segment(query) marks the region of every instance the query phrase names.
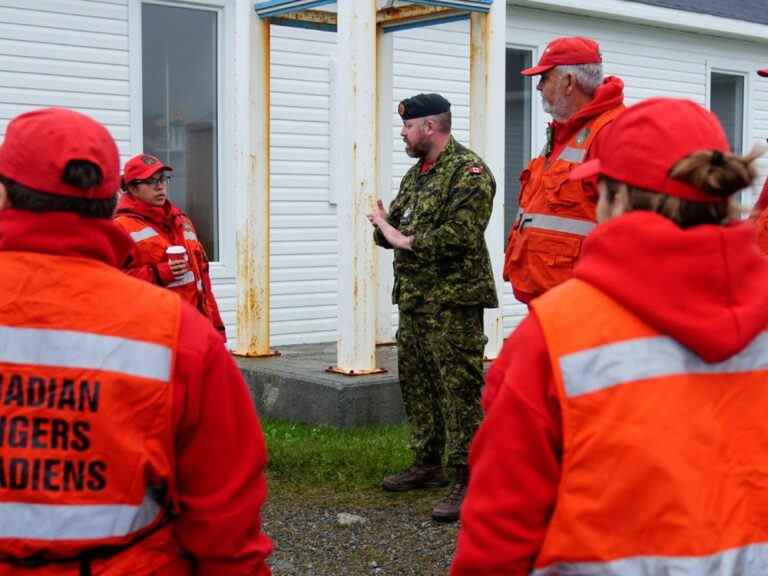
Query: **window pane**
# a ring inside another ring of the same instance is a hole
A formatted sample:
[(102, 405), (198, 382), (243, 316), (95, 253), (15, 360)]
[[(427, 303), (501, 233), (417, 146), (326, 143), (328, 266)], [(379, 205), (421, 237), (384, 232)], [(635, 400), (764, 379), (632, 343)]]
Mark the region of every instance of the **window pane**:
[(524, 50), (507, 49), (506, 58), (506, 109), (505, 146), (505, 240), (517, 215), (520, 186), (519, 177), (521, 172), (527, 165), (531, 157), (531, 79), (520, 75), (520, 71), (531, 66), (532, 56), (530, 51)]
[(718, 73), (712, 73), (711, 84), (711, 110), (718, 117), (724, 128), (733, 152), (742, 154), (743, 134), (744, 77), (740, 75), (733, 75)]
[(170, 189), (170, 199), (190, 216), (210, 259), (218, 260), (218, 204), (217, 127), (218, 123), (217, 88), (217, 14), (213, 11), (148, 4), (142, 4), (142, 62), (144, 151), (156, 156), (174, 168)]

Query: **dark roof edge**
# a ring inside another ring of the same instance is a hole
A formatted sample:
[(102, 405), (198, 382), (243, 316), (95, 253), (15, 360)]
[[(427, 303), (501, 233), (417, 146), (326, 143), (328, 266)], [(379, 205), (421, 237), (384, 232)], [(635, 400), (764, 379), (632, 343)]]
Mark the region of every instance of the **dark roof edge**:
[(631, 2), (703, 14), (768, 25), (768, 9), (764, 0), (740, 0), (736, 2), (724, 2), (720, 0), (629, 0)]

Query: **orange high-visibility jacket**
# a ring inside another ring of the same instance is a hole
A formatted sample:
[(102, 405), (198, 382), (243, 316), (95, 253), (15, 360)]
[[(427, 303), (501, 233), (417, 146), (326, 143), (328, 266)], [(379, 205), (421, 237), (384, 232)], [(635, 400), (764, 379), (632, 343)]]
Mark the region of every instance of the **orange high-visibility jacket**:
[[(205, 314), (211, 316), (203, 305), (203, 275), (201, 271), (201, 264), (204, 260), (204, 251), (190, 222), (185, 217), (184, 222), (184, 245), (187, 251), (189, 269), (184, 276), (165, 285), (165, 287), (177, 292), (183, 299)], [(166, 236), (149, 223), (139, 218), (122, 214), (115, 217), (114, 221), (130, 235), (138, 247), (134, 252), (135, 261), (132, 265), (138, 267), (167, 261), (165, 250), (173, 244)]]
[(521, 176), (521, 188), (518, 214), (509, 236), (505, 252), (504, 279), (511, 282), (516, 295), (526, 302), (568, 279), (580, 253), (583, 239), (595, 226), (595, 199), (588, 198), (582, 182), (569, 181), (569, 174), (573, 166), (584, 161), (591, 145), (599, 131), (623, 110), (624, 106), (618, 106), (592, 119), (568, 141), (557, 156), (547, 157), (543, 154), (533, 159)]
[(80, 560), (93, 556), (93, 574), (142, 576), (157, 573), (178, 575), (191, 574), (166, 521), (175, 488), (173, 459), (171, 379), (178, 338), (181, 304), (179, 296), (125, 276), (121, 271), (97, 260), (21, 252), (0, 252), (0, 294), (13, 294), (15, 307), (0, 308), (0, 330), (5, 344), (0, 357), (0, 574), (79, 574)]
[(549, 354), (562, 411), (563, 435), (562, 476), (556, 506), (533, 573), (537, 576), (568, 574), (598, 575), (727, 574), (768, 575), (768, 419), (764, 416), (768, 398), (768, 333), (762, 332), (743, 351), (720, 363), (708, 363), (673, 339), (652, 329), (608, 296), (583, 281), (573, 279), (531, 303), (542, 327)]

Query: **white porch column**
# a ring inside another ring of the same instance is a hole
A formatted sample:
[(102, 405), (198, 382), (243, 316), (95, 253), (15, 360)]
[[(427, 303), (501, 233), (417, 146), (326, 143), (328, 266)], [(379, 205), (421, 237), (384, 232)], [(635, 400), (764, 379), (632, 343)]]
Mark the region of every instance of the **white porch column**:
[(339, 332), (337, 365), (334, 371), (350, 374), (362, 374), (376, 371), (375, 360), (377, 285), (377, 270), (371, 226), (366, 217), (375, 204), (377, 183), (376, 169), (377, 116), (376, 95), (376, 24), (377, 0), (338, 0), (338, 47), (340, 78), (338, 94), (342, 109), (347, 115), (346, 130), (333, 136), (342, 139), (342, 156), (345, 160), (344, 186), (338, 197), (339, 255)]
[[(394, 108), (393, 101), (393, 34), (385, 32), (380, 28), (377, 34), (377, 68), (378, 144), (377, 156), (378, 186), (378, 196), (387, 207), (392, 199), (392, 154), (393, 148), (392, 117)], [(377, 321), (376, 343), (390, 343), (394, 341), (394, 332), (392, 324), (393, 307), (391, 297), (393, 282), (393, 251), (375, 248), (378, 276)]]
[(250, 14), (250, 136), (246, 157), (248, 176), (245, 197), (239, 202), (237, 229), (237, 344), (234, 353), (245, 356), (264, 356), (273, 354), (269, 347), (270, 309), (269, 293), (270, 277), (270, 139), (270, 36), (269, 21)]
[(486, 358), (496, 358), (503, 342), (503, 282), (502, 275), (504, 256), (504, 208), (505, 90), (506, 34), (506, 1), (497, 0), (492, 4), (489, 14), (471, 14), (470, 61), (470, 147), (482, 156), (494, 174), (497, 186), (492, 216), (486, 231), (486, 236), (496, 283), (496, 291), (499, 298), (499, 308), (485, 311), (485, 332), (489, 339), (485, 352)]

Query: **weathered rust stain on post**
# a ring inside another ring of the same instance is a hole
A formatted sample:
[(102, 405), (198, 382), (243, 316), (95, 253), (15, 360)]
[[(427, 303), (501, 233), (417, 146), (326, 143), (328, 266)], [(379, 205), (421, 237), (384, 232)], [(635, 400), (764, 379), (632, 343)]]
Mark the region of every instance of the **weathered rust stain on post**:
[(258, 20), (251, 32), (260, 35), (261, 44), (252, 43), (252, 57), (261, 59), (251, 70), (251, 102), (254, 126), (249, 145), (251, 149), (247, 157), (248, 173), (247, 177), (246, 204), (247, 214), (241, 219), (237, 235), (238, 295), (236, 311), (237, 333), (238, 340), (235, 354), (248, 357), (271, 356), (278, 354), (269, 348), (270, 304), (270, 252), (269, 248), (270, 224), (270, 40), (269, 20)]
[[(494, 6), (488, 14), (473, 13), (470, 17), (470, 146), (484, 157), (491, 167), (495, 166), (503, 171), (503, 157), (498, 154), (499, 139), (503, 143), (503, 127), (500, 131), (498, 123), (494, 123), (500, 112), (503, 117), (503, 101), (499, 102), (497, 97), (499, 84), (503, 87), (504, 29), (504, 6)], [(486, 311), (485, 329), (489, 339), (485, 354), (490, 357), (496, 357), (501, 346), (503, 331), (503, 309)], [(500, 246), (503, 241), (503, 219), (499, 219), (499, 209), (503, 214), (503, 178), (497, 174), (497, 181), (502, 182), (497, 194), (492, 216), (486, 236), (490, 246)], [(495, 271), (499, 271), (503, 262), (498, 252), (493, 252), (492, 261)], [(500, 276), (497, 272), (496, 290), (503, 295), (503, 285), (499, 281)]]

